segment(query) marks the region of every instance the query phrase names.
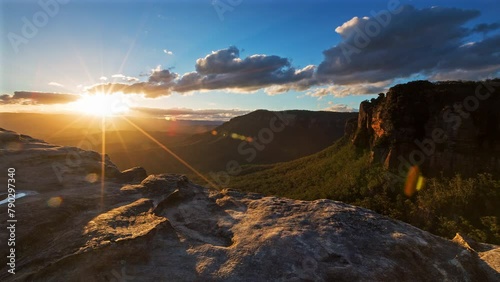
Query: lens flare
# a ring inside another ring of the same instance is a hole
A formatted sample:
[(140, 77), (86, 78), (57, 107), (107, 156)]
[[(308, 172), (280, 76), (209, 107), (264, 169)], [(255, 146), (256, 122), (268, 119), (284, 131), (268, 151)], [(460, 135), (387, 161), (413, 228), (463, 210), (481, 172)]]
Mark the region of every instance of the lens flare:
[(99, 178), (97, 174), (95, 173), (91, 173), (89, 174), (85, 177), (85, 178), (87, 182), (92, 183), (93, 183), (97, 182), (98, 178)]
[(47, 205), (52, 208), (56, 208), (60, 206), (61, 205), (63, 200), (62, 199), (62, 198), (58, 196), (59, 197), (52, 197), (47, 201)]
[(421, 174), (420, 170), (418, 166), (412, 166), (408, 172), (408, 173), (405, 185), (404, 192), (406, 196), (410, 197), (423, 188), (425, 184), (425, 179)]

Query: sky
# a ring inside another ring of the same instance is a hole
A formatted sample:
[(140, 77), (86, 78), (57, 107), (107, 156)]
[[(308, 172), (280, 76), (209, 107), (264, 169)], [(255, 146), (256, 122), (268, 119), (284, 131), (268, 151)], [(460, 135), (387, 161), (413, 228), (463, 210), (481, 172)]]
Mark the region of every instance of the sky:
[(0, 30), (2, 39), (0, 45), (0, 112), (68, 112), (79, 111), (102, 114), (108, 111), (138, 115), (165, 116), (176, 112), (210, 112), (209, 118), (223, 119), (258, 109), (281, 110), (293, 109), (347, 111), (356, 111), (361, 101), (372, 98), (396, 84), (418, 79), (437, 80), (474, 80), (500, 77), (500, 6), (496, 0), (456, 1), (352, 0), (348, 1), (240, 0), (101, 1), (93, 0), (3, 0), (0, 5)]

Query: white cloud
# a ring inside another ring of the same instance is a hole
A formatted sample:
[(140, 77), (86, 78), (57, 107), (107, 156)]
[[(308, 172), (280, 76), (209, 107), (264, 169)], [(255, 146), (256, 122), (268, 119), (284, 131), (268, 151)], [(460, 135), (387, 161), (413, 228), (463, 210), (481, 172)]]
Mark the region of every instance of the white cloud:
[(307, 92), (306, 95), (321, 98), (328, 95), (331, 95), (335, 97), (344, 97), (353, 95), (376, 94), (387, 91), (392, 81), (381, 81), (383, 82), (361, 84), (343, 85), (334, 85), (326, 87), (321, 87), (312, 89)]
[(128, 82), (135, 82), (139, 81), (139, 79), (135, 77), (128, 76), (123, 79), (126, 80)]
[(332, 102), (327, 103), (330, 105), (330, 106), (324, 109), (325, 111), (340, 112), (357, 112), (358, 110), (351, 107), (345, 104), (335, 104)]
[(53, 86), (60, 87), (64, 87), (64, 85), (56, 82), (49, 82), (48, 85)]
[(135, 82), (139, 81), (139, 79), (135, 77), (130, 76), (126, 76), (122, 74), (116, 74), (112, 75), (112, 78), (119, 79), (120, 79), (124, 81), (131, 82)]
[(163, 52), (168, 55), (173, 55), (173, 52), (169, 50), (165, 49), (164, 48)]

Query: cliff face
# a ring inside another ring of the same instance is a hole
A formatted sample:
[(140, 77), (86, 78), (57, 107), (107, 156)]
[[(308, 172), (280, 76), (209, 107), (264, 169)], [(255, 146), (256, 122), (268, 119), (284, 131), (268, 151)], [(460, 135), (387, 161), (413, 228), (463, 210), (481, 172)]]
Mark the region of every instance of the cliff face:
[[(56, 146), (8, 131), (0, 130), (0, 168), (6, 173), (8, 167), (16, 167), (16, 188), (18, 193), (24, 191), (27, 196), (16, 199), (15, 274), (7, 273), (8, 259), (5, 255), (0, 258), (0, 280), (5, 281), (366, 281), (499, 281), (498, 246), (477, 244), (459, 236), (454, 242), (435, 236), (404, 223), (377, 214), (369, 210), (329, 200), (300, 201), (229, 190), (215, 191), (193, 184), (184, 176), (163, 174), (146, 176), (144, 170), (138, 168), (121, 172), (108, 160), (102, 158), (96, 153), (73, 148)], [(61, 183), (53, 176), (52, 165), (59, 162), (67, 165)], [(7, 208), (0, 203), (1, 230), (6, 230)], [(108, 174), (103, 183), (95, 173), (95, 168), (104, 167)], [(68, 156), (74, 161), (81, 155), (80, 166), (69, 165)], [(0, 231), (0, 242), (7, 242), (9, 234)], [(4, 172), (0, 179), (4, 183), (8, 183)]]
[(383, 163), (386, 168), (398, 171), (403, 177), (410, 166), (418, 165), (426, 175), (453, 174), (471, 175), (480, 172), (500, 173), (500, 79), (481, 82), (444, 82), (432, 83), (425, 81), (417, 81), (392, 87), (385, 96), (381, 95), (375, 100), (361, 102), (356, 131), (351, 135), (352, 141), (356, 146), (371, 149), (372, 161)]

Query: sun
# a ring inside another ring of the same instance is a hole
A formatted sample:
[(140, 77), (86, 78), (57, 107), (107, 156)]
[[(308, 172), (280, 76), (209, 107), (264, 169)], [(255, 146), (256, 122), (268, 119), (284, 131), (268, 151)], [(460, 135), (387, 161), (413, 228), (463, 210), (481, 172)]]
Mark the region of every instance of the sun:
[(123, 95), (117, 94), (111, 94), (97, 93), (95, 94), (90, 94), (84, 95), (81, 99), (77, 101), (75, 105), (78, 110), (89, 115), (104, 116), (122, 115), (126, 113), (130, 110), (129, 106), (126, 100)]

